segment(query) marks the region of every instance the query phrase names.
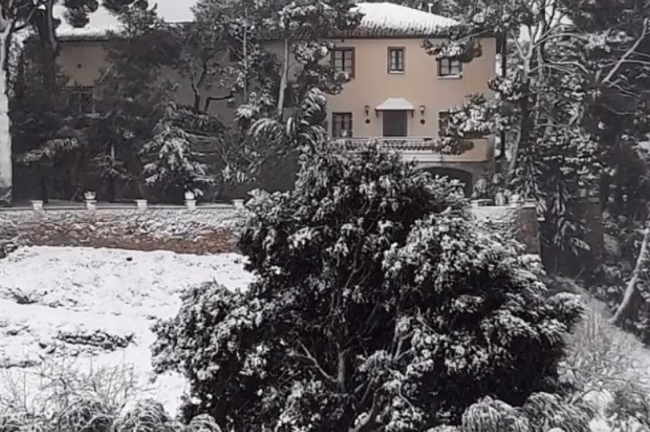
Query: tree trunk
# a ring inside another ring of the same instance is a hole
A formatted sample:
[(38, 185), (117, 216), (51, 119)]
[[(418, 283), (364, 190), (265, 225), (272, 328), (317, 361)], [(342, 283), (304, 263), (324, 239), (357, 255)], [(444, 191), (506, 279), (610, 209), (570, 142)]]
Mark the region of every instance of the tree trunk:
[(0, 206), (4, 205), (7, 206), (11, 204), (12, 200), (12, 147), (10, 131), (9, 104), (7, 89), (7, 73), (8, 41), (11, 31), (11, 25), (8, 19), (4, 18), (2, 8), (0, 5)]
[(194, 112), (199, 113), (201, 109), (201, 95), (197, 92), (195, 92), (194, 97), (194, 102), (193, 106)]
[(289, 65), (289, 45), (290, 43), (288, 38), (285, 38), (284, 41), (282, 74), (281, 79), (279, 93), (278, 98), (277, 113), (279, 118), (282, 119), (283, 115), (284, 105), (286, 89), (288, 85)]
[[(507, 74), (507, 34), (504, 32), (501, 36), (501, 69), (502, 77), (506, 78)], [(506, 152), (507, 148), (506, 143), (506, 132), (501, 130), (500, 135), (500, 155), (499, 159), (506, 160)]]
[(40, 190), (41, 188), (40, 199), (42, 200), (44, 204), (48, 204), (49, 202), (48, 181), (47, 177), (45, 174), (41, 174), (40, 183)]
[(647, 220), (642, 243), (635, 267), (629, 281), (622, 301), (614, 315), (610, 320), (611, 323), (616, 324), (620, 324), (622, 320), (632, 305), (631, 301), (636, 290), (636, 286), (639, 281), (643, 268), (647, 261), (648, 249), (648, 243), (650, 240), (650, 221)]
[(530, 113), (530, 108), (528, 96), (530, 87), (529, 84), (525, 86), (525, 95), (521, 102), (521, 110), (519, 126), (516, 137), (513, 144), (510, 162), (507, 173), (507, 185), (514, 179), (518, 160), (518, 155), (521, 149), (521, 144), (527, 137), (527, 131)]
[(243, 81), (243, 94), (244, 102), (248, 104), (248, 86), (249, 74), (248, 51), (248, 11), (246, 7), (244, 12), (246, 26), (245, 24), (243, 38), (242, 56), (244, 64), (245, 75), (245, 79)]

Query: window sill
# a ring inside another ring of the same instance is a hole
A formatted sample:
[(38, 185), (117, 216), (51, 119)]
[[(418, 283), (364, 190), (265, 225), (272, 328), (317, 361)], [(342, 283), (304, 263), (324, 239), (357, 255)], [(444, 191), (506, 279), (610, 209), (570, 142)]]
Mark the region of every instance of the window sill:
[(394, 75), (404, 75), (405, 73), (405, 71), (388, 71), (389, 74)]
[(457, 80), (462, 79), (463, 75), (462, 74), (458, 74), (456, 75), (448, 75), (438, 76), (438, 79), (443, 80)]

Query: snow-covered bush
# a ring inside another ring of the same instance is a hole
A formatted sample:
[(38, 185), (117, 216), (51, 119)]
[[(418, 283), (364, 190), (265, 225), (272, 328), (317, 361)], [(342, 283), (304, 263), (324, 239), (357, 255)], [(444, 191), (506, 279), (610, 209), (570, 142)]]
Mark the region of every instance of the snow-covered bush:
[[(196, 150), (191, 134), (178, 125), (184, 121), (199, 130), (202, 128), (210, 131), (212, 125), (193, 124), (189, 122), (200, 116), (186, 114), (188, 110), (179, 110), (173, 103), (161, 108), (164, 113), (154, 128), (152, 139), (144, 144), (142, 152), (147, 162), (144, 167), (147, 185), (160, 188), (160, 196), (182, 196), (183, 191), (192, 191), (196, 196), (201, 196), (205, 188), (216, 184), (216, 176), (210, 166), (202, 158), (202, 153)], [(215, 136), (212, 141), (218, 142), (219, 138)], [(175, 190), (176, 193), (169, 193)]]
[[(74, 362), (49, 360), (20, 378), (6, 374), (0, 377), (0, 432), (52, 431), (71, 432), (222, 432), (210, 416), (197, 416), (186, 426), (176, 420), (166, 412), (161, 404), (153, 400), (140, 398), (144, 390), (137, 385), (137, 378), (129, 366), (90, 368), (77, 366)], [(33, 393), (24, 390), (30, 388), (31, 380), (41, 383)]]
[(637, 357), (642, 345), (631, 335), (626, 333), (610, 324), (600, 311), (590, 310), (585, 316), (584, 320), (577, 326), (575, 331), (568, 339), (568, 353), (563, 364), (563, 368), (573, 384), (585, 391), (600, 390), (614, 391), (627, 385), (632, 382), (641, 383), (644, 379), (645, 372), (637, 365)]
[(582, 401), (575, 401), (552, 394), (542, 392), (533, 394), (528, 398), (522, 407), (514, 407), (499, 400), (494, 399), (488, 396), (468, 408), (463, 415), (460, 430), (465, 432), (547, 432), (560, 430), (566, 432), (586, 432), (590, 430), (589, 424), (594, 414), (594, 410)]
[(186, 414), (209, 413), (226, 430), (323, 431), (425, 431), (442, 424), (459, 424), (464, 410), (488, 395), (514, 406), (523, 404), (532, 393), (555, 389), (558, 361), (563, 357), (565, 336), (579, 320), (583, 307), (575, 296), (564, 294), (550, 296), (529, 259), (477, 229), (458, 185), (435, 179), (392, 156), (372, 149), (355, 156), (344, 156), (323, 151), (303, 166), (294, 192), (255, 195), (247, 205), (251, 215), (239, 243), (257, 280), (244, 292), (231, 292), (216, 285), (194, 289), (185, 296), (178, 317), (155, 325), (154, 363), (159, 373), (173, 368), (185, 374), (192, 387), (185, 410)]

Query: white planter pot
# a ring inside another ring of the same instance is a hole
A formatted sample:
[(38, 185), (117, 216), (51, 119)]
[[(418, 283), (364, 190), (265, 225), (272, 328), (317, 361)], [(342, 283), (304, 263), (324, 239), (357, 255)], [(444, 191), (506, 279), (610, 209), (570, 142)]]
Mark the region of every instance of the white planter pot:
[(244, 209), (244, 200), (242, 199), (235, 199), (232, 201), (235, 208), (239, 210)]
[(143, 212), (147, 210), (148, 202), (147, 200), (135, 200), (136, 204), (138, 210)]
[(96, 198), (96, 192), (92, 191), (86, 191), (84, 194), (84, 199), (87, 201), (94, 201)]
[(186, 191), (184, 195), (186, 201), (195, 200), (195, 194), (193, 192), (189, 191)]
[(43, 204), (44, 204), (42, 200), (32, 200), (31, 203), (32, 203), (32, 207), (34, 211), (39, 212), (43, 211)]

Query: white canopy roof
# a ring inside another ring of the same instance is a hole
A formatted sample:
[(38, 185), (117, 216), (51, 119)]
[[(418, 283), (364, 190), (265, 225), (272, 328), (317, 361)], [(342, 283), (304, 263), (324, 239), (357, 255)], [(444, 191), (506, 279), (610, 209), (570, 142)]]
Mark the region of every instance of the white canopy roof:
[(415, 109), (413, 105), (407, 100), (403, 98), (388, 98), (374, 109), (381, 111), (411, 111)]

